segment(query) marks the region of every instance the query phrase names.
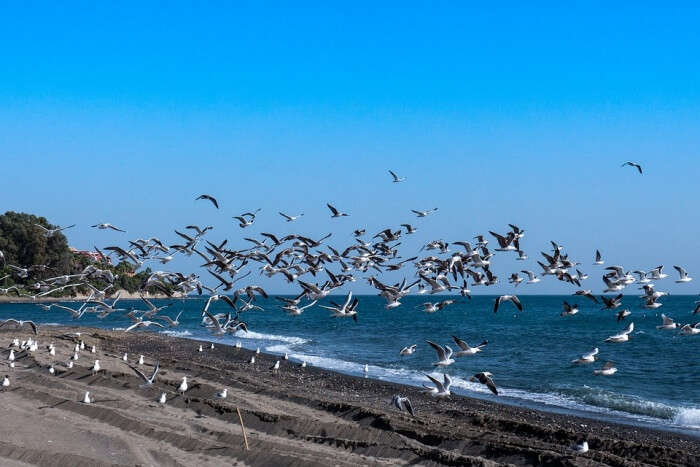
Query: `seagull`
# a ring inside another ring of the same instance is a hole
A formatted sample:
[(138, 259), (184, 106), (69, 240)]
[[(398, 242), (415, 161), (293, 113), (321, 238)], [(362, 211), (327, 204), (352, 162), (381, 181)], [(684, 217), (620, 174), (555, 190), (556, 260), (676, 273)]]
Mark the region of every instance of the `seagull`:
[(679, 279), (674, 282), (679, 283), (684, 283), (692, 281), (692, 278), (688, 276), (688, 274), (682, 267), (678, 266), (673, 266), (678, 272), (680, 277), (679, 278)]
[(349, 214), (340, 212), (333, 206), (328, 203), (327, 202), (327, 207), (330, 209), (332, 218), (344, 217), (349, 216)]
[(618, 322), (624, 319), (632, 313), (627, 309), (621, 309), (617, 314), (617, 320)]
[(92, 400), (90, 398), (90, 392), (88, 391), (86, 391), (82, 402), (86, 404), (91, 404), (92, 402)]
[(678, 328), (679, 326), (678, 324), (674, 322), (675, 321), (664, 314), (661, 315), (663, 321), (661, 325), (657, 326), (657, 329), (668, 330), (672, 330)]
[(587, 442), (588, 441), (582, 440), (571, 446), (570, 449), (576, 452), (581, 453), (585, 453), (589, 451), (589, 446)]
[(437, 353), (439, 360), (433, 363), (433, 366), (448, 366), (456, 361), (452, 358), (451, 358), (453, 353), (452, 349), (446, 345), (443, 347), (430, 341), (426, 341)]
[(634, 329), (634, 324), (635, 323), (631, 322), (626, 329), (615, 335), (608, 337), (604, 342), (616, 343), (620, 343), (629, 341), (629, 335)]
[(412, 355), (415, 351), (417, 347), (418, 346), (414, 344), (414, 345), (404, 347), (400, 352), (400, 355), (403, 356)]
[(489, 372), (481, 372), (473, 375), (469, 380), (473, 382), (478, 382), (485, 385), (496, 395), (498, 395), (498, 391), (492, 378), (493, 375)]
[(571, 361), (574, 364), (588, 364), (592, 363), (596, 360), (596, 356), (599, 352), (599, 349), (596, 347), (591, 351), (583, 355), (579, 358)]
[(303, 213), (298, 214), (300, 215), (294, 216), (290, 216), (281, 212), (279, 212), (280, 215), (285, 218), (287, 222), (292, 222), (296, 220), (300, 217), (304, 215)]
[(272, 367), (270, 367), (271, 372), (272, 371), (275, 372), (279, 370), (280, 366), (280, 362), (278, 359)]
[(392, 399), (391, 404), (392, 404), (401, 411), (407, 411), (410, 415), (416, 417), (410, 400), (406, 397), (399, 395), (394, 395)]
[(482, 341), (480, 344), (474, 347), (470, 347), (466, 342), (453, 335), (452, 339), (461, 350), (457, 351), (454, 355), (455, 357), (468, 356), (474, 355), (479, 352), (488, 344), (487, 340)]
[(594, 265), (602, 265), (604, 264), (604, 260), (602, 258), (601, 254), (599, 250), (596, 250)]
[(638, 170), (639, 174), (642, 174), (643, 173), (641, 165), (637, 163), (629, 161), (627, 161), (620, 166), (622, 167), (629, 166), (634, 167)]
[(219, 206), (217, 200), (213, 197), (209, 195), (205, 194), (203, 194), (201, 195), (195, 199), (195, 201), (198, 200), (202, 199), (209, 200), (218, 210), (219, 208)]
[(518, 310), (522, 311), (523, 309), (520, 301), (517, 296), (513, 295), (502, 295), (497, 298), (494, 303), (494, 313), (497, 313), (499, 307), (502, 302), (507, 301), (511, 301), (515, 305)]
[(370, 373), (369, 372), (369, 368), (368, 364), (365, 364), (363, 368), (363, 372), (366, 374)]
[(140, 377), (144, 380), (144, 384), (139, 387), (144, 387), (151, 386), (154, 382), (157, 374), (159, 370), (159, 362), (156, 362), (152, 373), (150, 377), (148, 377), (142, 372), (134, 366), (130, 365), (128, 366)]
[(603, 375), (607, 376), (612, 375), (617, 372), (617, 368), (614, 366), (614, 362), (610, 361), (607, 361), (602, 368), (598, 370), (594, 370), (594, 374), (597, 375)]
[(593, 292), (589, 289), (587, 290), (577, 290), (573, 295), (586, 297), (596, 303), (600, 303), (598, 301), (592, 293)]
[(577, 304), (571, 305), (566, 301), (564, 301), (563, 304), (564, 311), (561, 312), (561, 316), (570, 316), (574, 315), (578, 313), (579, 309)]
[(167, 401), (167, 394), (164, 392), (162, 392), (158, 400), (158, 402), (162, 405), (164, 405)]
[(406, 233), (407, 235), (415, 233), (417, 230), (418, 229), (414, 227), (409, 224), (399, 224), (406, 229)]
[(392, 170), (388, 170), (393, 179), (392, 181), (395, 183), (397, 183), (402, 182), (406, 180), (406, 177), (400, 177), (395, 174)]
[(438, 211), (438, 208), (435, 208), (431, 209), (422, 211), (418, 210), (411, 210), (411, 212), (415, 213), (417, 217), (421, 218), (426, 217), (430, 214), (434, 212)]
[(101, 368), (100, 369), (100, 365), (99, 360), (95, 360), (93, 366), (91, 367), (91, 371), (93, 375), (99, 372)]
[(49, 229), (40, 224), (37, 223), (33, 224), (43, 230), (44, 234), (47, 238), (51, 237), (55, 234), (67, 229), (69, 229), (75, 227), (75, 224), (65, 227), (62, 228), (60, 227), (53, 229)]
[(449, 397), (451, 393), (450, 394), (450, 389), (452, 382), (451, 378), (447, 374), (443, 374), (443, 382), (441, 382), (435, 378), (431, 376), (426, 374), (425, 376), (436, 386), (434, 388), (423, 385), (429, 391), (424, 391), (434, 397)]
[(536, 274), (531, 271), (527, 270), (524, 270), (520, 271), (528, 276), (528, 281), (527, 279), (526, 284), (532, 284), (537, 283), (541, 281), (541, 279), (535, 275)]
[(444, 300), (437, 303), (426, 302), (418, 306), (423, 308), (426, 313), (434, 313), (445, 308), (445, 307), (454, 303), (454, 300)]
[(182, 395), (188, 390), (187, 377), (185, 376), (183, 376), (182, 381), (178, 388), (178, 392)]
[(10, 386), (10, 381), (7, 375), (5, 375), (3, 379), (1, 384), (3, 388), (6, 388)]
[(142, 355), (140, 355), (138, 361), (138, 365), (144, 365), (144, 356)]
[(618, 295), (612, 298), (610, 298), (603, 296), (600, 297), (602, 301), (603, 301), (605, 305), (603, 309), (613, 309), (617, 308), (622, 304), (621, 299), (622, 301), (623, 294), (618, 294)]
[(700, 334), (700, 321), (699, 323), (683, 325), (680, 329), (680, 334), (683, 335), (693, 335)]
[(253, 356), (255, 355), (251, 356), (249, 363), (252, 365), (253, 364), (255, 364), (255, 356)]
[(96, 224), (91, 226), (91, 227), (100, 229), (101, 230), (111, 229), (117, 231), (125, 233), (126, 231), (119, 228), (115, 226), (110, 223), (100, 223)]
[(26, 324), (30, 326), (34, 334), (37, 335), (38, 333), (38, 326), (32, 321), (18, 320), (10, 318), (1, 322), (0, 323), (0, 327), (2, 327), (8, 324), (14, 323), (15, 324), (20, 328)]
[(148, 327), (152, 325), (162, 328), (166, 327), (160, 323), (153, 321), (143, 320), (139, 320), (124, 330), (127, 332), (137, 328)]
[(225, 399), (227, 398), (227, 388), (225, 388), (221, 391), (217, 392), (215, 396), (216, 398)]

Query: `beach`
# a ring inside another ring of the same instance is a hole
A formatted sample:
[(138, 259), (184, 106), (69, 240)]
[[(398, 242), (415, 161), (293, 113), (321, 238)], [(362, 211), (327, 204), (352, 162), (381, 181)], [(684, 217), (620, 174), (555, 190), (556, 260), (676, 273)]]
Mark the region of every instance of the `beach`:
[[(217, 344), (212, 351), (209, 343), (152, 333), (126, 333), (99, 329), (44, 326), (39, 329), (39, 351), (17, 354), (16, 369), (5, 368), (12, 385), (0, 395), (4, 400), (0, 447), (1, 465), (174, 465), (503, 465), (700, 465), (700, 439), (687, 435), (544, 412), (455, 395), (444, 401), (421, 394), (419, 388), (337, 373), (313, 367), (300, 368), (298, 362), (282, 360), (279, 372), (269, 370), (279, 356), (257, 354), (255, 366), (249, 363), (253, 351)], [(132, 365), (141, 353), (147, 359), (142, 371), (149, 375), (156, 360), (162, 366), (153, 387), (140, 388), (140, 378), (120, 358), (127, 351)], [(77, 338), (76, 331), (89, 347), (95, 344), (96, 354), (84, 350), (72, 370), (57, 362), (67, 362)], [(410, 397), (417, 416), (413, 417), (389, 405), (394, 393)], [(6, 328), (0, 329), (5, 346), (15, 337), (27, 340), (29, 332)], [(569, 447), (582, 438), (589, 442), (590, 452), (577, 455)], [(190, 387), (182, 397), (176, 391), (182, 377), (187, 375)], [(240, 410), (249, 446), (246, 451), (236, 408)], [(104, 371), (92, 376), (90, 368), (98, 358)], [(51, 341), (56, 345), (56, 357), (51, 357), (44, 347)], [(164, 407), (155, 401), (164, 390), (169, 396)], [(226, 400), (213, 397), (222, 388), (229, 388)], [(84, 392), (89, 390), (94, 403), (82, 404)], [(52, 360), (57, 371), (54, 377), (47, 372)]]

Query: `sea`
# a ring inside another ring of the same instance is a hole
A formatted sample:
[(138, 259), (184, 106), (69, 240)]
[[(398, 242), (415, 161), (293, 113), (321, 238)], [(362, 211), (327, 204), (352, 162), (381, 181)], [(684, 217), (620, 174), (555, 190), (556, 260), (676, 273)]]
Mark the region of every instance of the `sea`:
[[(453, 393), (536, 409), (700, 435), (700, 335), (682, 336), (675, 330), (659, 330), (662, 312), (681, 323), (700, 322), (700, 315), (691, 314), (697, 296), (670, 296), (662, 298), (663, 306), (655, 310), (643, 309), (639, 297), (624, 297), (623, 306), (632, 312), (623, 322), (617, 322), (615, 311), (602, 311), (600, 306), (582, 297), (520, 295), (524, 311), (520, 312), (509, 302), (501, 305), (497, 314), (493, 312), (494, 296), (451, 297), (408, 296), (402, 299), (403, 306), (390, 310), (384, 308), (385, 300), (377, 296), (359, 296), (358, 320), (330, 317), (331, 312), (316, 305), (295, 317), (285, 314), (274, 297), (256, 301), (265, 311), (247, 311), (242, 315), (250, 330), (217, 338), (201, 325), (201, 313), (206, 297), (177, 300), (153, 300), (157, 306), (173, 303), (164, 313), (173, 317), (182, 310), (181, 325), (172, 329), (151, 328), (134, 332), (158, 332), (177, 337), (199, 339), (227, 344), (241, 343), (243, 347), (281, 355), (287, 353), (290, 359), (343, 373), (418, 386), (428, 382), (426, 375), (440, 376), (444, 371), (453, 378)], [(122, 314), (115, 313), (103, 319), (87, 314), (76, 322), (68, 312), (55, 309), (44, 311), (34, 303), (0, 304), (0, 319), (15, 318), (34, 320), (41, 325), (75, 325), (124, 330), (131, 322)], [(425, 340), (456, 348), (451, 338), (454, 334), (473, 346), (487, 339), (488, 343), (476, 356), (462, 357), (445, 369), (435, 368), (436, 354)], [(470, 375), (489, 370), (500, 391), (498, 396), (491, 394), (486, 387), (469, 381)], [(432, 315), (421, 310), (420, 303), (455, 298), (455, 303)], [(605, 338), (624, 329), (629, 322), (634, 322), (634, 330), (627, 343), (604, 343)], [(595, 348), (599, 348), (599, 360), (592, 365), (574, 366), (571, 361)], [(607, 361), (613, 361), (619, 372), (611, 376), (596, 376), (593, 372)], [(580, 312), (574, 316), (560, 317), (563, 300), (580, 305)], [(209, 309), (214, 313), (229, 311), (228, 305), (218, 300)], [(417, 344), (417, 351), (411, 356), (399, 356), (402, 347)], [(120, 301), (121, 307), (145, 309), (141, 301)], [(318, 303), (342, 302), (345, 297), (328, 297)]]

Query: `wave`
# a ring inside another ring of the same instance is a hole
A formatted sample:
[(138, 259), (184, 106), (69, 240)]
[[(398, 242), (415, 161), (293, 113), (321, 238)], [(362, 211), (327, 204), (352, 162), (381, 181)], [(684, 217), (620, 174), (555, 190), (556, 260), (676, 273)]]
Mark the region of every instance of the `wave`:
[(169, 330), (165, 330), (158, 333), (163, 334), (175, 337), (183, 337), (192, 336), (191, 332), (187, 330), (181, 331)]
[(288, 336), (269, 334), (259, 333), (252, 331), (245, 332), (241, 330), (237, 330), (234, 334), (237, 338), (260, 340), (269, 340), (283, 342), (294, 345), (301, 345), (310, 341), (300, 337), (292, 336)]
[(700, 408), (681, 408), (675, 416), (673, 420), (674, 424), (681, 426), (693, 428), (700, 429)]
[[(646, 400), (639, 397), (617, 393), (589, 387), (559, 389), (552, 392), (531, 392), (524, 390), (499, 387), (499, 396), (493, 396), (489, 389), (483, 385), (451, 374), (453, 392), (464, 394), (469, 393), (494, 400), (498, 397), (506, 397), (543, 406), (548, 406), (575, 412), (605, 414), (615, 418), (657, 425), (661, 424), (672, 425), (683, 428), (700, 429), (700, 408), (689, 408), (675, 407), (659, 402)], [(428, 373), (402, 368), (389, 368), (369, 364), (367, 376), (378, 379), (417, 386), (427, 383), (426, 373), (441, 380), (443, 373), (435, 371)], [(290, 353), (290, 358), (306, 362), (311, 365), (358, 376), (364, 374), (364, 364), (328, 357), (298, 353)], [(271, 346), (283, 353), (282, 346)]]

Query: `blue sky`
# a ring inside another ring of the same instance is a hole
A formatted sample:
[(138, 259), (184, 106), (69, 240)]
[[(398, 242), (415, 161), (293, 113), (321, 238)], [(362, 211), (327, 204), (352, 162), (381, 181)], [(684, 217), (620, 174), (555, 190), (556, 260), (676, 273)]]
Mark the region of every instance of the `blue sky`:
[[(465, 7), (452, 2), (355, 3), (348, 8), (310, 3), (303, 7), (282, 3), (218, 4), (172, 3), (149, 6), (126, 2), (109, 6), (87, 2), (66, 7), (45, 1), (5, 6), (0, 21), (0, 155), (4, 171), (1, 209), (39, 213), (60, 224), (78, 223), (68, 238), (79, 248), (121, 240), (121, 236), (88, 230), (87, 225), (108, 220), (129, 230), (128, 238), (155, 235), (173, 242), (172, 228), (194, 222), (215, 224), (214, 238), (243, 236), (229, 217), (259, 206), (263, 209), (255, 227), (242, 232), (288, 231), (277, 210), (307, 214), (292, 230), (309, 234), (333, 233), (336, 247), (347, 244), (351, 229), (361, 226), (372, 232), (413, 219), (408, 209), (440, 207), (436, 216), (416, 222), (421, 230), (402, 252), (410, 257), (422, 241), (436, 238), (459, 240), (514, 222), (528, 230), (523, 243), (532, 259), (556, 239), (592, 273), (591, 256), (600, 247), (610, 262), (631, 269), (680, 264), (700, 276), (700, 254), (694, 240), (700, 224), (696, 212), (700, 166), (700, 79), (698, 9), (681, 3), (673, 5), (542, 4), (540, 8), (514, 3), (495, 8)], [(222, 201), (220, 213), (191, 200), (206, 191)], [(328, 200), (352, 214), (350, 218), (331, 221), (324, 206)], [(503, 279), (522, 264), (501, 257), (496, 268)], [(568, 292), (559, 284), (546, 280), (535, 292)], [(668, 282), (661, 289), (696, 294), (696, 285), (676, 286)], [(631, 159), (644, 164), (643, 177), (619, 163)], [(389, 183), (388, 167), (409, 178), (399, 186)], [(597, 271), (587, 286), (600, 289)], [(487, 291), (509, 290), (507, 284)]]

